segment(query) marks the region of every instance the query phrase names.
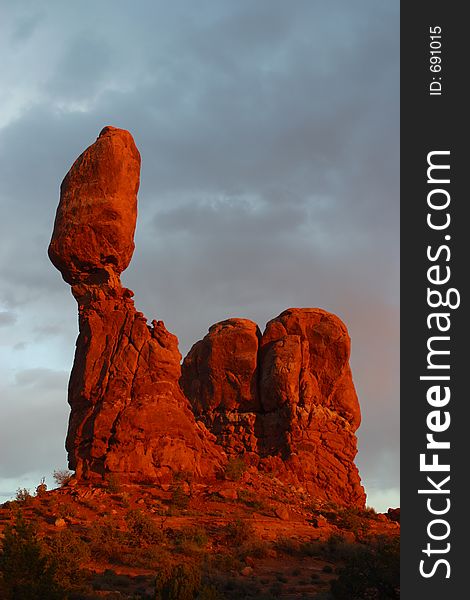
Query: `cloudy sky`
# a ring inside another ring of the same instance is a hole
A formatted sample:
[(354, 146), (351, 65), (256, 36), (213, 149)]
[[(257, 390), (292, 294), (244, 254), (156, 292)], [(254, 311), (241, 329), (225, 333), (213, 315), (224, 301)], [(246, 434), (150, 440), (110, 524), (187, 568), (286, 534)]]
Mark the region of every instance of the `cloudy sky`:
[(261, 326), (288, 307), (322, 307), (339, 315), (347, 323), (352, 339), (352, 369), (364, 416), (359, 436), (358, 462), (370, 504), (382, 509), (398, 504), (399, 414), (398, 331), (399, 265), (398, 192), (399, 164), (399, 2), (387, 0), (176, 0), (80, 0), (20, 0), (0, 3), (0, 383), (0, 500), (13, 496), (18, 486), (34, 488), (43, 475), (50, 482), (53, 469), (66, 467), (64, 442), (68, 412), (66, 393), (77, 331), (76, 302), (46, 256), (62, 178), (78, 155), (94, 141), (104, 124), (130, 129), (143, 157), (135, 256), (122, 282), (135, 291), (136, 306), (150, 319), (159, 318), (179, 337), (183, 355), (211, 324), (231, 316), (251, 318)]

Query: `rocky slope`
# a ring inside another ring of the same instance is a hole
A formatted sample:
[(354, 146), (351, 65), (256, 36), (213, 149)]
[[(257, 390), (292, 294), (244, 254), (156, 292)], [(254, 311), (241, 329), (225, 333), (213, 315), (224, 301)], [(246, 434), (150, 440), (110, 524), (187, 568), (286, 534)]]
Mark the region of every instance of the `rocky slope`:
[(181, 368), (177, 337), (168, 332), (160, 320), (148, 325), (145, 317), (135, 309), (131, 291), (121, 286), (119, 276), (129, 263), (133, 254), (141, 157), (128, 131), (106, 126), (95, 143), (78, 158), (64, 180), (48, 256), (70, 286), (79, 306), (79, 335), (69, 388), (70, 418), (66, 444), (70, 465), (79, 480), (98, 480), (113, 472), (125, 481), (166, 483), (191, 472), (192, 479), (208, 482), (222, 476), (230, 461), (241, 460), (270, 477), (276, 477), (310, 494), (342, 504), (363, 506), (366, 499), (354, 461), (356, 450), (355, 432), (360, 423), (360, 410), (349, 367), (350, 340), (345, 325), (335, 316), (320, 309), (289, 309), (268, 323), (263, 335), (256, 324), (246, 319), (230, 319), (212, 326), (207, 336), (192, 347)]

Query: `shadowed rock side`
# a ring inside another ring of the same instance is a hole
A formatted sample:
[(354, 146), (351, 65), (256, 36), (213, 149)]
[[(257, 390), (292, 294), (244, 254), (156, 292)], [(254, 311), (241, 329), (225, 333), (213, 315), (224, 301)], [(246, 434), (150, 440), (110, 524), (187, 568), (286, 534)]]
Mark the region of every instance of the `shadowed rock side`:
[(127, 131), (106, 127), (95, 142), (76, 161), (62, 183), (60, 201), (49, 251), (50, 259), (70, 284), (79, 308), (79, 334), (69, 388), (70, 419), (66, 444), (70, 466), (79, 478), (92, 479), (110, 472), (119, 473), (123, 480), (138, 481), (150, 480), (167, 481), (178, 471), (191, 471), (198, 478), (211, 478), (225, 463), (225, 454), (202, 424), (197, 425), (188, 403), (178, 384), (181, 358), (177, 338), (166, 330), (162, 322), (154, 322), (150, 328), (143, 315), (135, 310), (131, 291), (121, 286), (119, 275), (131, 260), (136, 216), (136, 196), (139, 185), (140, 157), (131, 136)]
[(79, 307), (79, 333), (68, 393), (71, 410), (66, 445), (70, 467), (78, 479), (97, 480), (109, 473), (118, 473), (122, 481), (167, 483), (178, 473), (189, 472), (199, 481), (209, 482), (224, 471), (228, 458), (243, 456), (244, 461), (256, 468), (319, 497), (343, 504), (364, 505), (365, 497), (354, 461), (356, 450), (355, 432), (360, 423), (360, 410), (349, 367), (350, 340), (345, 326), (337, 317), (319, 309), (289, 309), (268, 323), (263, 336), (255, 322), (243, 319), (229, 319), (212, 326), (205, 338), (194, 345), (182, 365), (176, 337), (158, 320), (148, 326), (146, 318), (134, 308), (131, 291), (121, 286), (119, 276), (132, 259), (140, 170), (140, 155), (129, 132), (106, 126), (94, 144), (78, 158), (64, 179), (48, 256), (70, 285)]
[(342, 503), (364, 505), (365, 496), (354, 460), (357, 450), (355, 432), (360, 423), (360, 410), (349, 367), (350, 340), (345, 326), (337, 317), (320, 309), (289, 309), (268, 323), (264, 335), (251, 320), (230, 319), (211, 327), (207, 336), (195, 344), (184, 361), (182, 371), (182, 387), (191, 402), (196, 415), (215, 435), (228, 454), (244, 453), (247, 459), (264, 470), (273, 472), (287, 481), (303, 483), (311, 493)]

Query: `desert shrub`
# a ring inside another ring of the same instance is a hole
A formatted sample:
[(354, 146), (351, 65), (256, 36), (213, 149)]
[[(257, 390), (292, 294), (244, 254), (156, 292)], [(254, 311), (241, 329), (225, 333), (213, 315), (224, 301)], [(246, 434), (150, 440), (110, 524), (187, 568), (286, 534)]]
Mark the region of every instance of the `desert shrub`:
[(222, 600), (222, 597), (218, 589), (211, 585), (202, 585), (196, 597), (199, 600)]
[(130, 496), (127, 492), (123, 492), (121, 495), (121, 503), (124, 508), (129, 508), (131, 505), (131, 501), (130, 503), (131, 498)]
[(370, 517), (366, 512), (354, 507), (342, 509), (338, 512), (335, 523), (339, 528), (348, 530), (353, 532), (356, 536), (360, 537), (364, 535), (370, 527)]
[(256, 536), (252, 522), (238, 518), (230, 522), (224, 527), (224, 532), (228, 542), (233, 546), (239, 546), (248, 540), (252, 540)]
[(263, 540), (257, 539), (259, 540), (249, 540), (242, 545), (239, 550), (239, 554), (242, 558), (249, 556), (255, 558), (264, 558), (268, 555), (268, 551), (270, 548), (269, 542)]
[(174, 532), (175, 548), (180, 553), (190, 556), (198, 556), (200, 559), (204, 553), (204, 548), (206, 547), (209, 540), (207, 532), (203, 527), (196, 526), (182, 528), (181, 530)]
[(320, 579), (320, 577), (319, 573), (315, 572), (313, 572), (312, 574), (311, 572), (310, 578), (312, 581), (316, 581)]
[(363, 546), (346, 560), (343, 568), (339, 570), (339, 578), (331, 583), (331, 588), (334, 598), (341, 600), (364, 600), (368, 599), (387, 600), (394, 600), (400, 598), (399, 587), (400, 583), (399, 576), (400, 559), (399, 554), (399, 539), (382, 539), (369, 546)]
[(135, 510), (129, 510), (125, 516), (129, 534), (129, 542), (131, 546), (148, 545), (152, 545), (160, 543), (163, 539), (164, 535), (162, 531), (150, 516), (137, 509)]
[(306, 556), (321, 556), (324, 552), (325, 546), (324, 542), (313, 540), (314, 541), (303, 542), (300, 546), (299, 550), (301, 555)]
[(170, 509), (176, 509), (180, 510), (185, 509), (189, 506), (189, 497), (184, 491), (182, 485), (178, 484), (173, 488), (172, 494), (170, 500)]
[(240, 570), (242, 565), (240, 559), (231, 552), (226, 554), (224, 553), (220, 553), (214, 554), (210, 556), (210, 564), (216, 571), (224, 573)]
[(47, 540), (47, 545), (49, 549), (49, 553), (55, 572), (55, 579), (60, 586), (67, 590), (74, 590), (83, 588), (86, 578), (83, 569), (83, 564), (89, 560), (91, 555), (89, 547), (79, 536), (66, 528)]
[(50, 560), (44, 546), (38, 538), (36, 529), (32, 524), (26, 523), (22, 516), (18, 515), (13, 525), (7, 525), (4, 532), (4, 536), (0, 553), (0, 565), (2, 596), (5, 600), (42, 600), (46, 598), (50, 600), (63, 600), (67, 597), (65, 593), (56, 582), (54, 565)]
[(117, 563), (121, 562), (123, 549), (126, 545), (128, 541), (127, 534), (119, 528), (118, 523), (113, 519), (108, 517), (99, 521), (95, 521), (89, 529), (90, 543), (90, 547), (93, 557), (100, 559), (105, 559)]
[(265, 510), (265, 505), (263, 501), (259, 499), (255, 492), (248, 490), (240, 490), (238, 497), (240, 502), (244, 503), (245, 505), (258, 511)]
[(337, 534), (333, 534), (328, 538), (327, 542), (323, 544), (323, 549), (321, 554), (327, 558), (337, 560), (347, 560), (356, 553), (361, 551), (363, 547), (363, 543), (352, 543), (346, 540), (342, 535)]
[(281, 536), (276, 539), (274, 544), (276, 549), (281, 553), (293, 556), (299, 554), (300, 550), (300, 545), (298, 541), (291, 538), (288, 538)]
[(177, 533), (177, 540), (187, 540), (192, 542), (199, 547), (205, 547), (209, 540), (207, 532), (205, 528), (201, 526), (192, 526), (183, 528)]
[(376, 510), (372, 507), (367, 505), (363, 511), (364, 516), (368, 517), (372, 519), (376, 519), (378, 515), (377, 514)]
[(325, 503), (326, 502), (315, 501), (312, 505), (312, 513), (315, 515), (319, 515), (323, 516), (331, 522), (336, 522), (337, 516), (342, 509), (339, 505), (335, 503), (330, 501)]
[(374, 508), (368, 507), (364, 509), (356, 507), (343, 507), (331, 502), (320, 505), (317, 501), (312, 504), (312, 515), (320, 515), (326, 518), (326, 519), (340, 528), (351, 531), (358, 537), (364, 536), (370, 527), (370, 521), (376, 519), (377, 515)]
[(225, 468), (224, 475), (225, 478), (231, 481), (239, 481), (247, 469), (247, 465), (244, 460), (240, 457), (235, 457), (229, 459)]
[(160, 600), (196, 600), (201, 587), (201, 574), (199, 569), (193, 565), (181, 564), (175, 567), (168, 572), (159, 573), (156, 578), (156, 597)]
[(15, 500), (19, 502), (24, 504), (28, 504), (32, 501), (32, 496), (29, 490), (25, 488), (18, 488), (16, 493)]
[(77, 512), (76, 507), (72, 504), (68, 503), (65, 501), (60, 501), (55, 504), (54, 511), (55, 515), (61, 518), (70, 517), (76, 516)]
[(283, 586), (281, 582), (277, 581), (271, 585), (270, 590), (269, 590), (273, 597), (278, 597), (281, 592), (282, 592), (283, 588)]
[(146, 547), (128, 547), (123, 549), (120, 559), (121, 563), (131, 567), (137, 567), (147, 569), (155, 569), (164, 570), (169, 568), (172, 564), (170, 552), (162, 546), (148, 546)]
[(58, 469), (53, 471), (53, 478), (57, 485), (61, 487), (65, 486), (70, 480), (73, 474), (73, 472), (68, 470), (69, 469)]

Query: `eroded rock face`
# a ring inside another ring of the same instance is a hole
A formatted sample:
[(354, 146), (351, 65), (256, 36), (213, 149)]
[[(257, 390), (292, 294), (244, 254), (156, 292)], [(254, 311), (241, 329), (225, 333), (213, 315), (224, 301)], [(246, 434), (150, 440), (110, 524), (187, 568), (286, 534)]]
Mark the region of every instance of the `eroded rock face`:
[(76, 161), (62, 183), (60, 200), (49, 252), (52, 261), (72, 287), (79, 309), (79, 334), (69, 389), (70, 418), (66, 444), (70, 468), (76, 471), (77, 477), (92, 479), (110, 472), (118, 473), (124, 481), (167, 481), (178, 471), (189, 471), (197, 478), (212, 478), (223, 466), (225, 459), (224, 451), (214, 443), (214, 436), (195, 420), (189, 405), (179, 386), (181, 357), (176, 336), (168, 332), (161, 321), (148, 326), (145, 317), (135, 309), (131, 291), (122, 287), (118, 276), (130, 261), (134, 246), (133, 238), (136, 215), (136, 195), (139, 184), (140, 157), (131, 136), (127, 131), (106, 127), (95, 142)]
[(354, 461), (357, 450), (355, 432), (360, 423), (360, 410), (349, 367), (350, 341), (345, 325), (335, 316), (320, 309), (289, 309), (268, 323), (262, 337), (254, 323), (236, 318), (211, 326), (207, 336), (195, 344), (183, 363), (182, 386), (192, 405), (196, 415), (215, 435), (228, 454), (243, 453), (252, 463), (289, 481), (304, 483), (311, 493), (341, 503), (363, 505), (365, 497)]
[(233, 455), (245, 452), (257, 452), (257, 440), (254, 434), (256, 415), (260, 409), (258, 390), (257, 355), (261, 334), (258, 327), (254, 322), (244, 319), (229, 319), (212, 326), (205, 338), (194, 345), (183, 362), (182, 389), (190, 400), (196, 417), (212, 431), (228, 453)]
[(78, 158), (64, 179), (48, 256), (71, 287), (79, 309), (79, 334), (69, 388), (70, 418), (66, 444), (70, 467), (79, 479), (93, 480), (115, 472), (124, 481), (167, 483), (178, 473), (190, 472), (195, 479), (206, 482), (222, 474), (229, 458), (240, 457), (261, 472), (267, 472), (316, 496), (343, 504), (364, 505), (365, 497), (354, 461), (356, 450), (355, 432), (360, 423), (360, 410), (349, 367), (350, 340), (345, 326), (337, 317), (320, 309), (289, 309), (268, 323), (263, 336), (255, 323), (245, 319), (229, 319), (212, 326), (206, 336), (194, 345), (182, 365), (177, 340), (159, 320), (151, 323), (134, 307), (133, 292), (121, 286), (120, 274), (128, 265), (133, 254), (141, 157), (129, 132), (106, 126), (95, 143)]

